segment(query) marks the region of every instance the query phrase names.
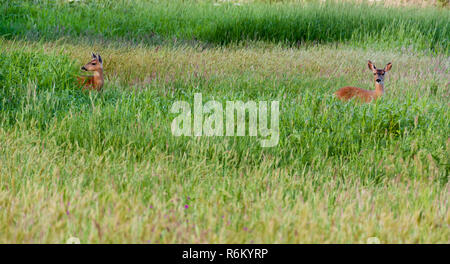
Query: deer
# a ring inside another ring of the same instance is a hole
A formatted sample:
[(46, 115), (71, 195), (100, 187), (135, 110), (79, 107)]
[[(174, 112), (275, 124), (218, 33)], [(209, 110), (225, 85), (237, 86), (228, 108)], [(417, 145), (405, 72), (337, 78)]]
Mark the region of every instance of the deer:
[(100, 92), (102, 88), (104, 83), (103, 72), (103, 68), (102, 59), (100, 55), (95, 55), (97, 54), (92, 53), (92, 58), (90, 62), (81, 67), (81, 70), (87, 71), (91, 71), (94, 73), (93, 76), (79, 76), (78, 79), (79, 84), (83, 87), (83, 90), (87, 89), (90, 90), (95, 90)]
[(368, 103), (372, 101), (377, 99), (384, 94), (384, 81), (385, 73), (389, 71), (392, 67), (392, 63), (390, 62), (386, 65), (384, 69), (377, 69), (373, 63), (369, 59), (368, 64), (368, 68), (373, 72), (375, 84), (375, 90), (367, 90), (356, 87), (347, 86), (340, 89), (334, 93), (338, 98), (344, 101), (351, 100), (349, 99), (356, 98), (363, 102)]

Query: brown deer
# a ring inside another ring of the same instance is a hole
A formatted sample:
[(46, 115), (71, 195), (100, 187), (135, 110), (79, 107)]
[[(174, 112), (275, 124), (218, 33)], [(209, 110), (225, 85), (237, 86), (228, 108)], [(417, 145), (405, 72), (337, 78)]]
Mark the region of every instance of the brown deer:
[(377, 69), (373, 63), (369, 59), (368, 64), (369, 69), (373, 72), (374, 76), (375, 86), (375, 90), (367, 90), (356, 87), (352, 87), (348, 86), (342, 88), (335, 92), (335, 94), (339, 99), (344, 100), (349, 100), (353, 98), (357, 98), (359, 100), (367, 103), (377, 99), (379, 97), (384, 94), (384, 81), (385, 73), (391, 69), (392, 63), (387, 64), (384, 69)]
[(92, 53), (92, 60), (88, 63), (85, 65), (81, 67), (81, 70), (87, 71), (91, 71), (95, 74), (92, 76), (80, 76), (79, 75), (78, 80), (84, 91), (85, 89), (92, 90), (101, 91), (102, 88), (104, 83), (103, 72), (103, 68), (102, 59), (100, 55), (95, 55), (97, 54)]

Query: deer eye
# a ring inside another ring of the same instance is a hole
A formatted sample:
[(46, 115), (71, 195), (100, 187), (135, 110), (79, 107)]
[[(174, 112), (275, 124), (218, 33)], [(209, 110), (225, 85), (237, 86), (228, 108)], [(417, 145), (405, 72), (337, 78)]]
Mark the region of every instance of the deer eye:
[(96, 63), (92, 63), (92, 65), (96, 65)]

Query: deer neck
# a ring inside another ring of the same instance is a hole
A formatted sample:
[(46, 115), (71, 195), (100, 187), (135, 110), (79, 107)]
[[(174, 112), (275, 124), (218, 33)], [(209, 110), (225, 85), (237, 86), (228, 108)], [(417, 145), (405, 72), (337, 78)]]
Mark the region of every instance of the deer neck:
[(375, 94), (377, 97), (381, 96), (384, 92), (384, 82), (379, 83), (375, 82)]
[(103, 72), (101, 68), (100, 70), (96, 71), (94, 71), (94, 77), (93, 75), (94, 82), (96, 86), (102, 86), (103, 84), (104, 79), (103, 78)]

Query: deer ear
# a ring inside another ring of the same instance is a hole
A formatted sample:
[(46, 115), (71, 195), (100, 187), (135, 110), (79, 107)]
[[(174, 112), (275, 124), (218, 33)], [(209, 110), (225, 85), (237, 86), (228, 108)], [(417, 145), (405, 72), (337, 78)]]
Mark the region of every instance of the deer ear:
[(102, 64), (102, 59), (99, 53), (98, 55), (98, 59), (101, 64)]
[(390, 70), (392, 66), (392, 64), (390, 61), (385, 67), (384, 71), (386, 72)]
[(92, 54), (92, 58), (95, 59), (98, 57), (93, 53)]
[(371, 71), (375, 71), (376, 69), (375, 65), (369, 60), (368, 63), (368, 67)]

